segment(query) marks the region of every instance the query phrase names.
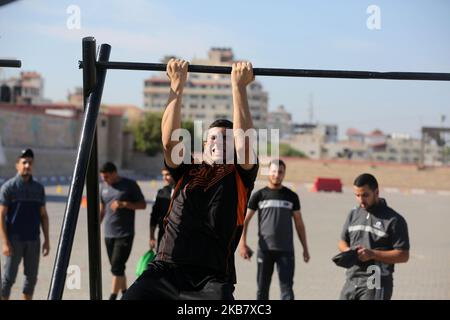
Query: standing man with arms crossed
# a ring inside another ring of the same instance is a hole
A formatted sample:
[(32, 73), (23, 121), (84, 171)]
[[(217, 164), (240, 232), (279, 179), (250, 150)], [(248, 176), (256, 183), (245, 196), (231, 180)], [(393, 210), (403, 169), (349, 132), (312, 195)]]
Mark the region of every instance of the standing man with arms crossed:
[(100, 194), (100, 209), (101, 221), (105, 220), (104, 235), (109, 260), (111, 264), (111, 271), (113, 275), (112, 282), (112, 291), (109, 300), (116, 300), (117, 296), (120, 290), (124, 294), (127, 288), (125, 272), (125, 265), (129, 257), (132, 247), (134, 237), (135, 221), (135, 210), (142, 210), (146, 208), (146, 204), (145, 199), (138, 184), (133, 180), (119, 176), (116, 166), (111, 162), (106, 162), (100, 170), (100, 174), (104, 182), (101, 187)]
[[(173, 148), (179, 143), (171, 138), (172, 133), (181, 127), (181, 110), (183, 89), (187, 78), (188, 61), (170, 59), (167, 65), (167, 74), (170, 80), (170, 90), (168, 103), (162, 121), (162, 136), (165, 164), (175, 181), (176, 185), (170, 209), (165, 218), (165, 231), (157, 257), (129, 289), (123, 299), (203, 299), (232, 300), (236, 278), (234, 260), (234, 253), (240, 238), (247, 202), (256, 178), (258, 167), (256, 157), (250, 143), (246, 143), (242, 134), (253, 127), (247, 97), (246, 86), (254, 80), (252, 65), (247, 62), (233, 63), (232, 68), (231, 81), (233, 100), (233, 123), (227, 120), (217, 120), (209, 126), (207, 138), (204, 147), (202, 163), (176, 163), (175, 158), (179, 153)], [(229, 140), (233, 141), (238, 157), (234, 161), (226, 156), (233, 147), (233, 143), (228, 144)], [(231, 130), (233, 134), (230, 139), (225, 139)]]
[(0, 191), (0, 235), (2, 242), (2, 253), (6, 258), (3, 270), (1, 299), (5, 300), (9, 299), (11, 288), (15, 281), (19, 265), (23, 257), (24, 265), (24, 273), (25, 277), (22, 291), (24, 300), (32, 300), (38, 274), (40, 251), (40, 232), (38, 228), (42, 227), (44, 238), (42, 249), (43, 256), (47, 256), (50, 250), (49, 239), (49, 220), (45, 205), (45, 191), (43, 186), (32, 178), (32, 167), (35, 153), (30, 149), (25, 149), (16, 160), (17, 175), (4, 183)]
[(293, 283), (295, 264), (292, 219), (294, 222), (296, 231), (303, 248), (303, 260), (307, 263), (310, 259), (305, 228), (301, 214), (300, 202), (297, 194), (286, 187), (282, 185), (286, 170), (286, 164), (281, 160), (272, 160), (269, 169), (268, 186), (254, 193), (249, 202), (239, 249), (240, 255), (245, 259), (250, 259), (253, 251), (248, 247), (246, 239), (249, 223), (254, 214), (258, 210), (258, 232), (259, 236), (257, 258), (257, 300), (268, 300), (270, 286), (274, 265), (277, 264), (281, 294), (281, 300), (294, 300)]
[[(360, 206), (353, 209), (346, 219), (338, 245), (339, 251), (344, 252), (353, 249), (357, 250), (358, 262), (346, 271), (346, 282), (342, 290), (340, 300), (390, 300), (393, 292), (393, 280), (394, 264), (407, 262), (409, 258), (409, 251), (410, 247), (407, 223), (403, 217), (387, 205), (386, 201), (379, 196), (378, 182), (373, 175), (365, 173), (357, 177), (354, 182), (354, 193)], [(375, 276), (375, 285), (371, 280)]]

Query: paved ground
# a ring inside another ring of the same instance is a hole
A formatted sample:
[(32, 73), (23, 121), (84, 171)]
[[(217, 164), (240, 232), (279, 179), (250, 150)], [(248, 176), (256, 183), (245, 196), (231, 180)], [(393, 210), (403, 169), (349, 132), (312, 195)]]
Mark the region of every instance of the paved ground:
[[(450, 196), (446, 194), (406, 194), (394, 192), (390, 193), (384, 192), (381, 196), (385, 196), (389, 204), (403, 215), (408, 222), (411, 240), (411, 257), (408, 263), (396, 267), (393, 299), (450, 299), (450, 240), (448, 229), (450, 225)], [(345, 217), (354, 204), (353, 194), (346, 188), (342, 194), (330, 193), (311, 193), (305, 185), (288, 185), (300, 194), (312, 259), (309, 264), (302, 263), (301, 244), (296, 238), (296, 271), (294, 283), (296, 299), (337, 299), (344, 280), (344, 270), (335, 266), (329, 259), (337, 252), (336, 244)], [(65, 200), (68, 188), (64, 187), (60, 191), (55, 187), (47, 187), (48, 209), (51, 225), (50, 229), (52, 246), (50, 256), (41, 259), (39, 279), (35, 294), (35, 299), (46, 299), (48, 291), (65, 205)], [(79, 266), (81, 274), (81, 289), (65, 289), (64, 299), (89, 299), (88, 268), (86, 210), (81, 208), (70, 265)], [(148, 210), (136, 212), (136, 234), (133, 250), (128, 263), (127, 276), (130, 282), (135, 279), (134, 270), (139, 257), (146, 251), (148, 244), (148, 232), (149, 206)], [(237, 257), (238, 282), (235, 294), (236, 299), (254, 299), (256, 291), (256, 259), (249, 262)], [(103, 279), (103, 294), (106, 299), (109, 295), (111, 286), (109, 268), (104, 245), (102, 241)], [(139, 182), (147, 199), (152, 200), (160, 182)], [(256, 216), (249, 230), (249, 243), (256, 250)], [(274, 274), (270, 295), (271, 299), (279, 299), (278, 276)], [(21, 268), (11, 298), (16, 299), (20, 297), (22, 281)]]

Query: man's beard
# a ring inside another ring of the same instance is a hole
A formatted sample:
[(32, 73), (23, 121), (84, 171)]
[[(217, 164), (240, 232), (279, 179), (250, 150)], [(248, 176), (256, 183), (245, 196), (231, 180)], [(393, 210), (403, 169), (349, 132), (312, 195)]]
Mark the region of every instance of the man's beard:
[(272, 185), (277, 186), (277, 187), (282, 185), (282, 181), (279, 181), (278, 183), (278, 181), (274, 179), (275, 180), (271, 180)]
[(377, 202), (375, 201), (374, 203), (364, 208), (367, 212), (373, 212), (373, 211), (376, 207), (377, 206)]

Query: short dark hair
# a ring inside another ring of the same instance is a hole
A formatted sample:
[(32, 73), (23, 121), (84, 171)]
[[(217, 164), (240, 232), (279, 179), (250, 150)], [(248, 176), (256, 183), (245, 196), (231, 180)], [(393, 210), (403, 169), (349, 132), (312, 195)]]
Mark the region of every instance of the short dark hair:
[(110, 162), (105, 162), (100, 169), (100, 172), (103, 173), (110, 173), (117, 172), (117, 168), (114, 163)]
[(366, 173), (364, 173), (360, 175), (354, 180), (354, 186), (358, 187), (362, 187), (366, 185), (373, 191), (377, 190), (378, 188), (378, 183), (376, 179), (373, 175)]
[(217, 120), (216, 120), (212, 123), (211, 124), (208, 128), (209, 129), (217, 127), (223, 127), (229, 129), (233, 129), (233, 122), (230, 121), (226, 119), (219, 119)]
[(34, 154), (32, 150), (33, 149), (28, 148), (26, 149), (21, 150), (20, 154), (19, 154), (18, 158), (34, 158)]
[(286, 171), (286, 165), (284, 161), (280, 159), (274, 159), (270, 161), (269, 168), (272, 164), (277, 166), (280, 167), (278, 166), (283, 166)]
[(30, 158), (34, 160), (34, 154), (32, 150), (33, 149), (28, 148), (26, 149), (21, 150), (20, 154), (18, 155), (16, 159), (16, 163), (17, 163), (21, 160), (20, 159)]

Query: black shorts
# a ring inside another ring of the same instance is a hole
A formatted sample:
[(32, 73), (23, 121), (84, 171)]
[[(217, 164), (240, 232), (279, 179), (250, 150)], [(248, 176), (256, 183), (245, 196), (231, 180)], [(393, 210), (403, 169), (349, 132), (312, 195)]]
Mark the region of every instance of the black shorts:
[(111, 271), (114, 276), (124, 276), (125, 272), (125, 264), (129, 257), (132, 247), (134, 235), (121, 238), (105, 238), (105, 242), (107, 250), (108, 257), (111, 265)]
[(148, 269), (135, 281), (122, 298), (124, 300), (233, 300), (234, 284), (226, 280), (222, 277), (215, 275), (215, 271), (202, 267), (181, 265), (159, 261), (153, 261), (148, 265)]

